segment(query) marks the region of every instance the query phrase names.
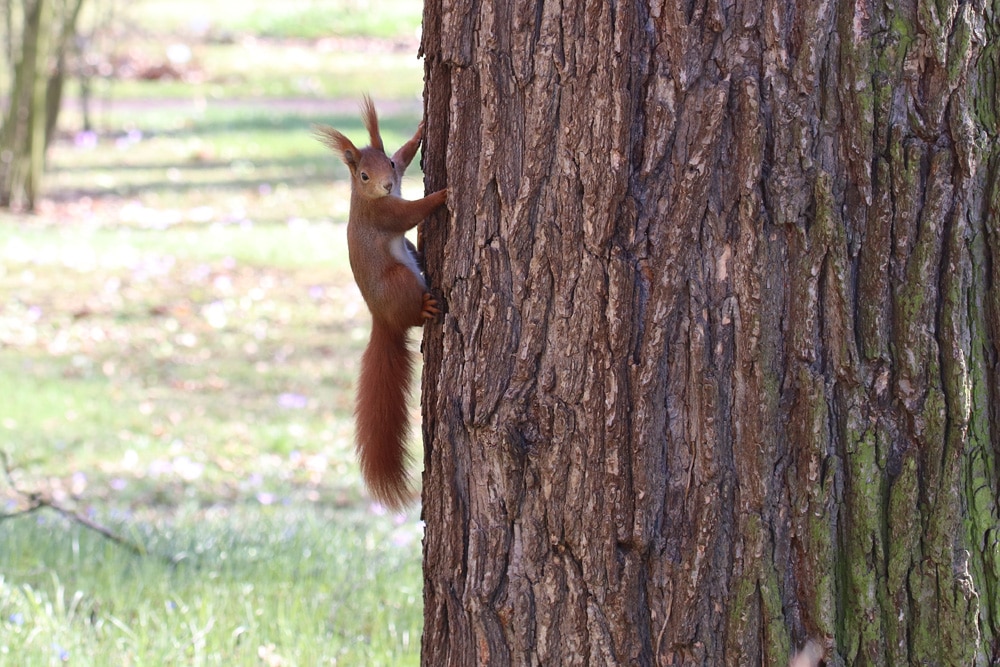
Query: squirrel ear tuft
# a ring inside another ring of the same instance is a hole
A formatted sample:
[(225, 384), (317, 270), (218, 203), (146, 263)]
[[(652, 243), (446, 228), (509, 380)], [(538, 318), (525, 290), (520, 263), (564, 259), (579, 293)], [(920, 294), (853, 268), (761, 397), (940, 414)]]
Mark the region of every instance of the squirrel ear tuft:
[(357, 166), (359, 158), (359, 151), (347, 137), (338, 131), (331, 127), (323, 125), (313, 125), (313, 131), (318, 140), (336, 153), (353, 171)]
[(385, 153), (383, 142), (380, 135), (377, 115), (374, 104), (370, 96), (365, 94), (361, 105), (364, 124), (369, 134), (371, 146)]

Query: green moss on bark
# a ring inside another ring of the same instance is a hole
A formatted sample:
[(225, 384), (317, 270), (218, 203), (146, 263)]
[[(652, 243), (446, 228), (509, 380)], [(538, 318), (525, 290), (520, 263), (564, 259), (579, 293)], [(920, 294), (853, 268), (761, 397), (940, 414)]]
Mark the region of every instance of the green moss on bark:
[[(972, 322), (969, 371), (970, 395), (970, 414), (967, 445), (962, 467), (962, 490), (963, 512), (970, 554), (969, 567), (979, 595), (979, 628), (984, 646), (995, 645), (1000, 639), (1000, 527), (1000, 509), (997, 504), (997, 454), (992, 442), (992, 433), (989, 368), (992, 345), (988, 335), (989, 295), (981, 282), (972, 281), (969, 299), (969, 317)], [(973, 234), (969, 245), (973, 276), (987, 276), (988, 272), (986, 232), (982, 229)]]
[(873, 430), (864, 430), (860, 420), (855, 417), (847, 427), (848, 446), (845, 467), (846, 484), (843, 517), (845, 535), (841, 542), (842, 546), (841, 561), (844, 573), (843, 611), (840, 636), (842, 653), (848, 664), (877, 662), (885, 636), (879, 602), (880, 574), (884, 560), (884, 550), (881, 514), (883, 504), (882, 473), (877, 464), (877, 439)]
[(918, 505), (919, 493), (918, 467), (915, 454), (912, 450), (903, 459), (900, 472), (890, 484), (888, 511), (888, 552), (886, 581), (888, 606), (894, 613), (886, 613), (886, 633), (888, 664), (904, 665), (909, 663), (910, 654), (907, 638), (909, 628), (907, 624), (911, 611), (910, 597), (907, 588), (907, 580), (911, 567), (921, 559), (920, 538), (920, 526), (913, 519), (915, 509)]

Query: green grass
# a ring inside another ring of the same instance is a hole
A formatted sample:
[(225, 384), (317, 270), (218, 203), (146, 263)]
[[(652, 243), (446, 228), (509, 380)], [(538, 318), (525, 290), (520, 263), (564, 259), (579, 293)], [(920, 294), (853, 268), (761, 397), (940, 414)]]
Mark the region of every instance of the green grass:
[(0, 586), (0, 664), (47, 666), (63, 662), (76, 665), (322, 665), (415, 665), (421, 627), (419, 561), (412, 556), (419, 537), (412, 524), (398, 526), (364, 517), (345, 520), (343, 513), (265, 507), (209, 508), (138, 524), (133, 516), (119, 513), (108, 520), (147, 545), (150, 552), (142, 557), (50, 515), (37, 514), (5, 524)]
[[(266, 225), (181, 225), (149, 230), (120, 225), (66, 226), (7, 220), (0, 228), (0, 292), (16, 295), (0, 308), (0, 446), (12, 455), (18, 488), (48, 493), (70, 506), (98, 514), (151, 553), (140, 558), (79, 529), (33, 515), (0, 523), (0, 575), (7, 585), (0, 595), (0, 622), (15, 626), (0, 634), (0, 647), (27, 664), (48, 664), (55, 644), (76, 657), (73, 664), (258, 664), (257, 650), (301, 664), (403, 664), (414, 661), (419, 644), (419, 530), (414, 512), (395, 520), (369, 508), (359, 479), (352, 448), (351, 391), (368, 319), (345, 266), (342, 222)], [(303, 525), (299, 539), (260, 541), (289, 522)], [(199, 552), (195, 567), (166, 566), (162, 559)], [(101, 613), (76, 614), (66, 599), (83, 598)], [(313, 575), (300, 575), (303, 550), (312, 553)], [(18, 508), (18, 498), (3, 488), (0, 507)], [(414, 538), (392, 547), (398, 530)]]
[(420, 26), (423, 3), (417, 0), (395, 0), (391, 3), (380, 3), (369, 0), (287, 0), (278, 4), (267, 0), (245, 0), (237, 5), (225, 2), (207, 2), (200, 0), (142, 0), (129, 4), (126, 10), (133, 21), (144, 28), (172, 34), (201, 34), (216, 38), (241, 34), (288, 39), (294, 38), (311, 39), (333, 36), (347, 36), (389, 39), (412, 38)]
[[(114, 47), (155, 56), (177, 41), (191, 46), (193, 77), (186, 81), (111, 80), (98, 85), (94, 135), (81, 135), (81, 114), (69, 103), (49, 155), (44, 197), (35, 216), (0, 215), (0, 447), (11, 456), (15, 489), (0, 478), (0, 514), (23, 509), (26, 493), (40, 493), (111, 527), (147, 552), (140, 556), (47, 510), (0, 521), (0, 665), (314, 665), (398, 665), (418, 662), (421, 613), (419, 508), (392, 517), (368, 500), (353, 453), (352, 392), (370, 320), (350, 275), (346, 253), (347, 171), (311, 134), (312, 123), (331, 124), (364, 143), (357, 105), (362, 90), (371, 92), (382, 111), (383, 135), (390, 150), (410, 136), (419, 120), (422, 69), (414, 54), (420, 3), (407, 3), (388, 19), (363, 2), (248, 3), (233, 17), (231, 2), (130, 3), (124, 17), (133, 24)], [(415, 165), (403, 188), (405, 196), (420, 196), (421, 177)]]

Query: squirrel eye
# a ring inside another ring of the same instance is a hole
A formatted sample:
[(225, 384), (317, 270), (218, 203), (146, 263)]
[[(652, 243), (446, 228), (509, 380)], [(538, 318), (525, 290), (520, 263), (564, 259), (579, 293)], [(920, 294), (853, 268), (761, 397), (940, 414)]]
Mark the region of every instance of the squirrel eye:
[(390, 160), (390, 164), (392, 169), (395, 169), (395, 165), (394, 161)]
[(361, 172), (360, 177), (363, 182), (368, 182), (369, 178), (368, 174), (365, 172)]

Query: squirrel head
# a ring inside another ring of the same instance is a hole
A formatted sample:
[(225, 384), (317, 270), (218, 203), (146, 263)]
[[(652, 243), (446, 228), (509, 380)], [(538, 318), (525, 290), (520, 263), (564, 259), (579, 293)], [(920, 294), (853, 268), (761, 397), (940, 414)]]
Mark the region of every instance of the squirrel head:
[(352, 190), (366, 198), (373, 199), (383, 197), (391, 193), (399, 187), (396, 165), (384, 152), (384, 146), (380, 135), (377, 115), (371, 97), (364, 95), (362, 105), (362, 117), (372, 145), (359, 150), (347, 137), (332, 127), (317, 125), (314, 129), (319, 140), (334, 151), (348, 167), (351, 173)]

